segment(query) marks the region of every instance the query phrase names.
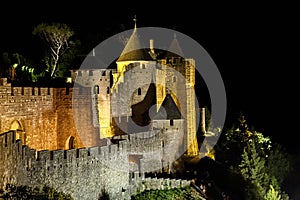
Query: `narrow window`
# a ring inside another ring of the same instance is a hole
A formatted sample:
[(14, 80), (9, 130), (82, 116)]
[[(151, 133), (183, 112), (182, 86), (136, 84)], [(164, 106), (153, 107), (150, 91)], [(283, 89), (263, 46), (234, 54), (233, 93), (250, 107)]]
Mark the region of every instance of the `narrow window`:
[(35, 89), (36, 88), (32, 87), (32, 95), (35, 95)]
[(79, 158), (79, 149), (76, 149), (76, 158)]
[(64, 150), (64, 159), (67, 159), (67, 150)]
[(173, 82), (176, 82), (177, 79), (176, 76), (173, 76)]
[(24, 87), (22, 87), (21, 90), (21, 95), (24, 95)]
[(173, 126), (174, 124), (174, 122), (172, 118), (170, 121), (170, 126)]
[(141, 88), (138, 88), (138, 95), (141, 95)]
[(82, 72), (80, 71), (78, 71), (78, 76), (81, 77), (82, 76)]
[(107, 94), (110, 94), (110, 89), (111, 88), (107, 87)]
[(53, 151), (50, 151), (50, 160), (53, 160)]
[(177, 64), (178, 58), (174, 57), (172, 59), (172, 63), (175, 64)]
[(89, 70), (89, 76), (93, 76), (93, 71), (91, 70)]
[(66, 90), (66, 95), (69, 95), (69, 87), (67, 85)]
[(5, 147), (7, 147), (7, 134), (5, 134)]

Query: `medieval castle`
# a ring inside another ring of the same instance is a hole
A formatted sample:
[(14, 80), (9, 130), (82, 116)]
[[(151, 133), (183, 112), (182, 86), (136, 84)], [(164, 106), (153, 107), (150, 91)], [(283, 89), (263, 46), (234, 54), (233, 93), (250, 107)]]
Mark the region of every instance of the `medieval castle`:
[(170, 51), (164, 51), (154, 48), (154, 42), (151, 38), (149, 48), (141, 48), (138, 31), (136, 25), (122, 53), (114, 63), (115, 67), (99, 66), (86, 66), (82, 68), (71, 70), (71, 83), (66, 87), (15, 87), (5, 78), (0, 78), (0, 162), (0, 188), (4, 188), (7, 183), (37, 187), (48, 185), (66, 193), (70, 193), (74, 199), (97, 199), (103, 190), (107, 191), (112, 199), (130, 199), (130, 195), (147, 188), (180, 187), (190, 183), (186, 180), (148, 178), (144, 175), (151, 172), (172, 171), (174, 163), (182, 154), (193, 156), (198, 156), (198, 145), (196, 137), (197, 127), (197, 113), (198, 107), (194, 90), (195, 80), (195, 61), (191, 58), (185, 58), (175, 53), (181, 51), (179, 43), (175, 35), (170, 46)]

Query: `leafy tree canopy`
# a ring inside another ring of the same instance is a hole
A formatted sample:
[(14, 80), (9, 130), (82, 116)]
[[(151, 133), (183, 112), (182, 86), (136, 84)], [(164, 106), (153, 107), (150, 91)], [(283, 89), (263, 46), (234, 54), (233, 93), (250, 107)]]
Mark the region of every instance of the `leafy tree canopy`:
[(45, 55), (44, 61), (46, 66), (47, 66), (47, 70), (50, 74), (50, 77), (55, 77), (58, 70), (59, 65), (58, 65), (61, 58), (64, 53), (73, 45), (74, 48), (74, 42), (69, 41), (74, 34), (74, 31), (68, 26), (66, 24), (60, 23), (53, 23), (49, 24), (45, 23), (42, 23), (37, 25), (34, 29), (32, 33), (33, 35), (37, 35), (41, 40), (45, 42), (45, 44), (49, 47), (49, 51)]

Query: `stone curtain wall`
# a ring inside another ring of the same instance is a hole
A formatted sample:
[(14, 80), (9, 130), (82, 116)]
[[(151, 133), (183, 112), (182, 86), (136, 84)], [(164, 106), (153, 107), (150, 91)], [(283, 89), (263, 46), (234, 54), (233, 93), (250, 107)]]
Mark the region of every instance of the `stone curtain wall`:
[[(100, 145), (99, 131), (99, 127), (95, 127), (92, 122), (93, 120), (90, 94), (91, 95), (90, 88), (84, 88), (79, 92), (79, 87), (69, 88), (49, 88), (27, 87), (13, 87), (8, 83), (6, 78), (1, 78), (0, 83), (0, 133), (6, 132), (11, 130), (11, 124), (15, 122), (20, 124), (20, 128), (19, 132), (27, 140), (22, 142), (34, 149), (40, 150), (49, 149), (47, 150), (65, 149), (67, 139), (71, 136), (73, 136), (77, 143), (77, 147), (88, 147)], [(74, 93), (77, 98), (71, 98)], [(74, 114), (78, 117), (74, 119)], [(79, 124), (79, 126), (74, 125)]]
[(2, 78), (0, 82), (0, 116), (1, 114), (0, 123), (0, 133), (6, 132), (11, 129), (11, 124), (15, 121), (20, 124), (21, 132), (23, 132), (26, 137), (26, 144), (33, 148), (38, 149), (57, 149), (57, 143), (56, 126), (57, 122), (55, 110), (54, 112), (53, 108), (53, 88), (20, 87), (11, 87), (11, 84), (8, 84), (6, 78)]
[(110, 195), (111, 199), (129, 199), (129, 190), (128, 161), (126, 144), (121, 142), (117, 145), (66, 150), (45, 151), (37, 151), (26, 146), (19, 140), (15, 140), (16, 134), (15, 130), (0, 135), (0, 164), (0, 188), (4, 188), (7, 183), (22, 185), (27, 185), (33, 187), (41, 187), (45, 184), (58, 190), (66, 193), (70, 193), (74, 199), (82, 200), (85, 199), (98, 199), (100, 193), (104, 190)]
[[(162, 171), (162, 167), (165, 170), (172, 167), (172, 163), (176, 160), (183, 154), (184, 150), (182, 142), (184, 136), (182, 130), (175, 128), (173, 129), (163, 130), (155, 130), (147, 132), (142, 132), (134, 134), (125, 135), (119, 136), (115, 136), (114, 139), (122, 139), (128, 141), (128, 155), (140, 155), (140, 161), (136, 164), (140, 166), (134, 169), (130, 169), (132, 173), (137, 171), (142, 174), (145, 173), (158, 172), (158, 173)], [(182, 123), (181, 121), (177, 123)]]

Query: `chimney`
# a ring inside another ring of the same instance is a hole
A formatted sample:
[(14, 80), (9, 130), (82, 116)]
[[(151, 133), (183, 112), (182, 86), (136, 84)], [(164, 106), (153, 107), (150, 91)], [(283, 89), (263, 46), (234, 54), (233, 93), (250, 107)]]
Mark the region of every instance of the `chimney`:
[(156, 53), (154, 51), (154, 40), (152, 39), (150, 39), (150, 50), (152, 54)]

